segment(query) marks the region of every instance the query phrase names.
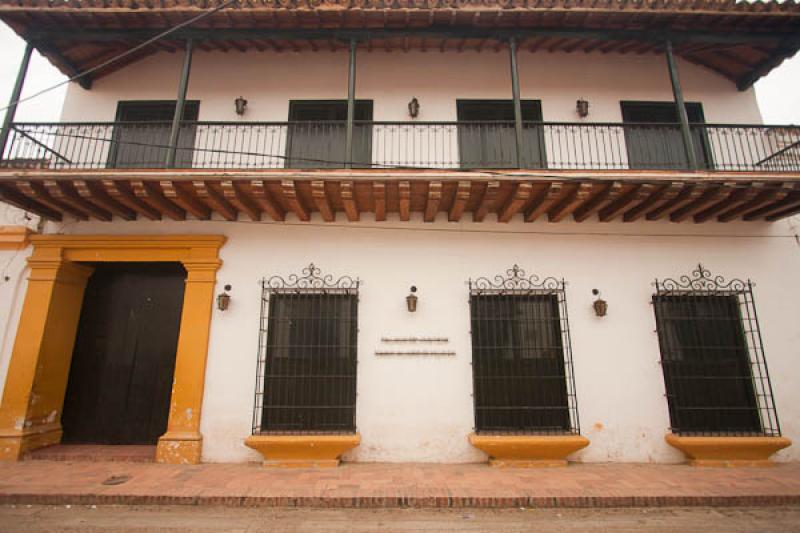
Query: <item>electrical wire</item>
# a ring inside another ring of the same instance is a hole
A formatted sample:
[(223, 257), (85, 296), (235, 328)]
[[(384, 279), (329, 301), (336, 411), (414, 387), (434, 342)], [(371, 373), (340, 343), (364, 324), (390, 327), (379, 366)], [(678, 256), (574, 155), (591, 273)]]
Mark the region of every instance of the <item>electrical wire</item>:
[(75, 81), (135, 53), (148, 46), (179, 30), (189, 26), (221, 10), (239, 2), (239, 0), (229, 0), (212, 9), (199, 14), (184, 22), (177, 24), (137, 45), (97, 65), (72, 76), (65, 80), (37, 92), (32, 95), (11, 102), (0, 110), (2, 112), (21, 103), (31, 100), (56, 89), (73, 81)]

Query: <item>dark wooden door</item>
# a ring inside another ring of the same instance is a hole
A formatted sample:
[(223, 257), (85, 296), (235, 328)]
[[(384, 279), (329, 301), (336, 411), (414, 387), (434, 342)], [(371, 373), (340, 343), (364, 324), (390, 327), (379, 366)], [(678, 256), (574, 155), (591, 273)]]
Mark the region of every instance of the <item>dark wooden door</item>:
[(180, 264), (112, 263), (98, 265), (87, 285), (71, 365), (62, 418), (64, 443), (126, 444), (153, 444), (166, 431), (184, 289), (185, 271)]
[[(621, 106), (624, 124), (624, 131), (629, 167), (633, 169), (682, 169), (688, 166), (676, 105), (670, 102), (628, 102), (622, 101)], [(712, 168), (709, 145), (705, 130), (701, 124), (705, 123), (702, 104), (690, 102), (685, 104), (691, 131), (693, 147), (698, 165), (702, 168)]]
[[(286, 168), (342, 168), (345, 162), (347, 106), (347, 100), (305, 101), (291, 100), (289, 110), (289, 118), (290, 124), (288, 130)], [(373, 118), (373, 106), (371, 100), (356, 100), (354, 111), (353, 144), (353, 167), (370, 167), (372, 159), (372, 127), (369, 123)]]
[[(113, 168), (159, 168), (165, 163), (170, 139), (171, 127), (176, 105), (176, 101), (123, 101), (118, 103), (116, 122), (113, 133), (113, 142), (109, 154), (107, 166)], [(176, 157), (176, 167), (191, 168), (193, 160), (196, 126), (193, 122), (198, 121), (199, 101), (186, 101), (184, 107), (182, 120), (189, 122), (180, 126)]]
[[(517, 165), (515, 119), (513, 100), (457, 100), (457, 111), (460, 160), (462, 168), (513, 168)], [(520, 163), (523, 168), (546, 168), (546, 162), (543, 129), (541, 125), (542, 117), (541, 101), (537, 100), (522, 100), (521, 105), (523, 125), (523, 151)]]

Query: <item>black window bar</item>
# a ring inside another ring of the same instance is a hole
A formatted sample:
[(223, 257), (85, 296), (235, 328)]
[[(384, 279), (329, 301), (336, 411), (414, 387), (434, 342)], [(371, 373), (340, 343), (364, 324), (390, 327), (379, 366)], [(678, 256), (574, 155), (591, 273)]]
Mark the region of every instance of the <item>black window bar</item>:
[(359, 279), (346, 276), (336, 279), (331, 275), (322, 275), (321, 270), (312, 263), (300, 275), (292, 274), (287, 277), (273, 276), (262, 280), (262, 295), (257, 372), (252, 434), (330, 434), (353, 433), (356, 429), (357, 322)]
[(491, 279), (484, 277), (469, 281), (470, 300), (475, 431), (480, 434), (580, 434), (564, 280), (551, 277), (541, 279), (535, 275), (527, 277), (525, 271), (515, 264), (510, 270)]
[(726, 279), (699, 265), (690, 275), (655, 281), (656, 293), (653, 300), (672, 433), (685, 435), (718, 436), (758, 435), (780, 436), (781, 432), (776, 410), (753, 297), (753, 284), (750, 280)]

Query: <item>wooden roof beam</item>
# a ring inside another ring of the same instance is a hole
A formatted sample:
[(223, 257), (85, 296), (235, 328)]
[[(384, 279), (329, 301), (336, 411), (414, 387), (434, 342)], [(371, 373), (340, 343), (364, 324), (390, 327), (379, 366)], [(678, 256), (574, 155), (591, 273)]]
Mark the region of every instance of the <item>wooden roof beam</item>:
[(374, 209), (375, 219), (377, 221), (386, 221), (386, 195), (385, 184), (384, 182), (374, 181), (372, 185), (372, 189)]
[(573, 217), (576, 222), (583, 222), (600, 209), (605, 204), (613, 201), (619, 196), (622, 186), (621, 182), (614, 182), (604, 186), (599, 192), (595, 194), (573, 212)]
[(598, 218), (600, 222), (608, 222), (613, 220), (624, 211), (642, 203), (652, 195), (656, 187), (650, 184), (637, 184), (630, 189), (627, 193), (619, 197), (601, 209), (598, 214)]
[(182, 221), (186, 219), (186, 211), (164, 196), (163, 192), (158, 185), (152, 182), (141, 180), (131, 180), (130, 184), (132, 190), (136, 197), (145, 202), (157, 211), (166, 215), (173, 220)]
[(680, 181), (665, 185), (654, 190), (651, 195), (636, 205), (632, 207), (623, 214), (623, 222), (632, 222), (654, 210), (670, 202), (679, 195), (683, 189), (683, 185)]
[(473, 222), (482, 222), (491, 209), (494, 207), (500, 187), (500, 181), (492, 180), (487, 183), (484, 193), (478, 206), (473, 213)]
[(570, 214), (583, 203), (588, 198), (592, 188), (592, 184), (588, 183), (575, 184), (570, 192), (569, 192), (547, 212), (549, 222), (558, 222)]
[(325, 186), (325, 182), (321, 180), (315, 180), (311, 182), (312, 192), (312, 197), (317, 208), (324, 221), (329, 222), (335, 221), (335, 213), (328, 198)]
[(26, 196), (11, 186), (0, 182), (0, 200), (25, 211), (33, 213), (48, 220), (60, 221), (64, 218), (61, 212), (38, 202), (33, 199)]
[(112, 214), (81, 197), (69, 182), (57, 180), (44, 180), (44, 186), (51, 197), (58, 199), (62, 203), (66, 204), (88, 216), (90, 216), (102, 221), (112, 221)]
[(411, 187), (409, 181), (400, 181), (398, 184), (399, 206), (399, 216), (401, 221), (408, 221), (410, 218), (410, 193)]
[(726, 210), (717, 217), (717, 222), (728, 222), (744, 214), (760, 208), (770, 203), (783, 200), (791, 191), (792, 183), (787, 183), (781, 188), (770, 188), (761, 192), (753, 199), (748, 202), (743, 203), (731, 209)]
[(674, 198), (662, 204), (658, 207), (647, 213), (646, 219), (650, 221), (657, 220), (667, 215), (680, 208), (697, 200), (703, 192), (700, 188), (692, 184), (687, 184), (682, 189)]
[(458, 182), (454, 200), (448, 215), (448, 220), (451, 222), (458, 222), (461, 218), (471, 194), (471, 182), (469, 181), (463, 180)]
[(238, 211), (223, 195), (213, 188), (210, 181), (197, 180), (192, 182), (195, 192), (202, 201), (225, 219), (229, 221), (235, 221), (238, 217)]
[(748, 187), (735, 190), (726, 198), (697, 213), (693, 217), (694, 223), (701, 223), (710, 219), (724, 211), (728, 211), (737, 206), (746, 204), (753, 200), (764, 187), (764, 183), (754, 183)]
[(434, 222), (442, 197), (442, 181), (433, 181), (429, 182), (426, 204), (424, 215), (424, 222)]
[(253, 221), (260, 221), (262, 212), (259, 206), (245, 191), (240, 183), (229, 180), (222, 180), (220, 184), (224, 198), (237, 210), (243, 212)]
[(251, 180), (250, 183), (251, 196), (254, 202), (275, 221), (284, 221), (286, 212), (282, 206), (276, 202), (268, 192), (264, 181), (260, 180)]
[(134, 211), (139, 215), (152, 220), (160, 220), (162, 216), (160, 212), (138, 198), (133, 192), (129, 184), (125, 182), (122, 182), (106, 179), (100, 181), (101, 185), (109, 196)]
[(137, 212), (111, 197), (103, 188), (101, 184), (95, 181), (81, 180), (75, 180), (74, 185), (79, 195), (83, 198), (96, 204), (100, 207), (125, 220), (131, 221), (137, 219)]
[(33, 181), (17, 180), (16, 186), (24, 195), (49, 208), (58, 212), (69, 214), (79, 220), (88, 220), (88, 216), (82, 210), (77, 210), (72, 206), (52, 197), (48, 191), (41, 182)]
[(533, 222), (546, 212), (549, 208), (563, 193), (563, 184), (559, 182), (547, 184), (542, 190), (537, 193), (531, 202), (527, 207), (524, 214), (524, 218), (525, 222)]
[(353, 182), (348, 180), (340, 182), (340, 193), (341, 199), (348, 221), (352, 222), (356, 222), (360, 220), (360, 214)]
[(670, 220), (673, 222), (681, 222), (687, 219), (693, 215), (722, 200), (731, 194), (731, 185), (714, 186), (702, 192), (695, 200), (688, 203), (677, 209), (670, 214)]
[(298, 196), (294, 180), (281, 180), (281, 186), (282, 192), (285, 199), (291, 210), (299, 220), (308, 222), (310, 219), (310, 213)]
[(498, 211), (498, 222), (507, 223), (529, 202), (533, 189), (531, 182), (523, 182), (516, 185), (514, 190), (509, 199)]
[(173, 181), (164, 180), (159, 182), (163, 195), (178, 205), (199, 220), (209, 220), (211, 217), (211, 209), (192, 194), (182, 188)]

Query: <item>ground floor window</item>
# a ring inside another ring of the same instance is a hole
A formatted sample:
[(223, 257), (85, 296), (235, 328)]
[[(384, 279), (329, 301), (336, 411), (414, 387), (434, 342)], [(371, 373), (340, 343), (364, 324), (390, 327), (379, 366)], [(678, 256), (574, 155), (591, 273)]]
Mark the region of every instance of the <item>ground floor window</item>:
[(257, 383), (253, 427), (254, 434), (279, 432), (318, 433), (355, 432), (358, 295), (358, 280), (346, 276), (334, 281), (331, 276), (322, 276), (319, 268), (312, 264), (300, 274), (287, 277), (274, 276), (262, 282), (262, 305), (257, 372)]
[(692, 274), (677, 279), (656, 280), (657, 291), (653, 298), (672, 432), (678, 434), (725, 435), (781, 435), (754, 305), (751, 281), (737, 280), (725, 281), (721, 276), (714, 276), (700, 265)]
[(564, 285), (564, 281), (551, 278), (526, 277), (525, 272), (516, 265), (504, 275), (470, 281), (470, 292), (475, 428), (477, 433), (579, 433), (579, 428)]

